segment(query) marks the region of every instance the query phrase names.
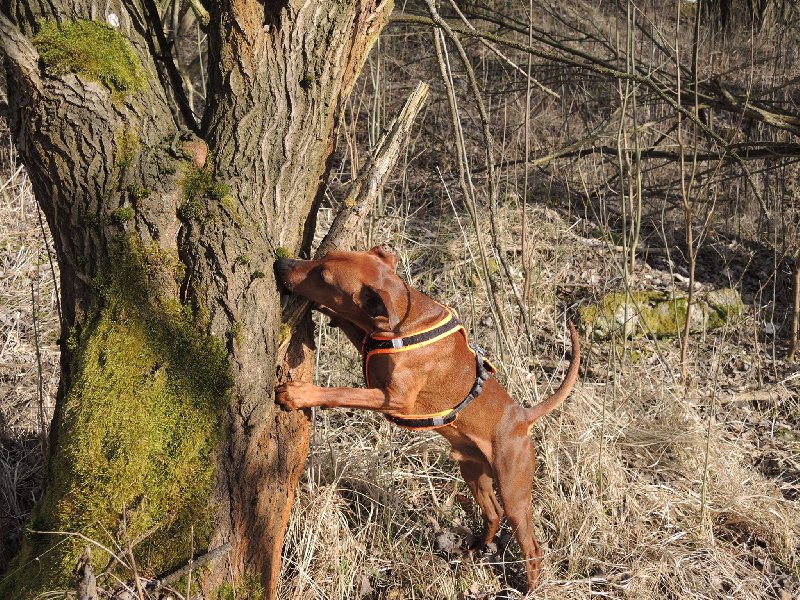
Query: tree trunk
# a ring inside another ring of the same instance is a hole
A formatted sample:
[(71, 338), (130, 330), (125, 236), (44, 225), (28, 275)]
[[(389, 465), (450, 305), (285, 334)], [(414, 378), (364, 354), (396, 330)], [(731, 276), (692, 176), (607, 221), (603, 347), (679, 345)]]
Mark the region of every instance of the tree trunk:
[[(71, 572), (86, 543), (72, 534), (81, 534), (110, 549), (133, 547), (133, 560), (94, 548), (94, 566), (116, 568), (123, 579), (133, 576), (121, 564), (153, 577), (185, 564), (193, 550), (200, 555), (230, 541), (231, 552), (205, 566), (200, 584), (205, 597), (226, 585), (245, 598), (263, 587), (265, 597), (275, 597), (283, 533), (309, 441), (306, 416), (277, 410), (272, 396), (276, 378), (310, 378), (309, 327), (302, 328), (283, 357), (278, 357), (280, 305), (271, 266), (277, 252), (308, 249), (339, 110), (393, 4), (370, 0), (318, 3), (235, 1), (210, 4), (208, 108), (198, 127), (184, 98), (153, 1), (110, 3), (104, 15), (89, 1), (0, 0), (0, 30), (7, 68), (12, 132), (52, 232), (61, 269), (62, 309), (62, 377), (53, 425), (45, 496), (35, 512), (25, 544), (0, 592), (5, 597), (70, 586)], [(111, 12), (120, 20), (118, 29), (103, 24)]]

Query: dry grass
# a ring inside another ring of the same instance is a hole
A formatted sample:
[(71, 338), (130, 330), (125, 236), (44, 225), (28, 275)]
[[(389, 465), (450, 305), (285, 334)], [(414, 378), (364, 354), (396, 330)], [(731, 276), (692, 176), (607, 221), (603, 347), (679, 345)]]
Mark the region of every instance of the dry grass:
[[(799, 593), (797, 548), (800, 531), (797, 482), (764, 475), (758, 466), (765, 455), (797, 472), (798, 446), (790, 427), (798, 416), (797, 400), (785, 399), (760, 413), (735, 407), (730, 390), (758, 387), (758, 376), (778, 369), (762, 351), (759, 368), (750, 338), (753, 314), (730, 329), (693, 342), (692, 385), (687, 390), (672, 378), (679, 368), (676, 342), (630, 341), (627, 348), (587, 343), (587, 375), (561, 411), (545, 419), (534, 433), (541, 461), (534, 491), (534, 519), (546, 552), (540, 598), (790, 598)], [(281, 598), (491, 598), (504, 588), (506, 597), (517, 597), (522, 578), (516, 546), (508, 529), (501, 530), (497, 551), (473, 561), (460, 553), (481, 522), (443, 442), (435, 433), (410, 433), (394, 427), (375, 414), (361, 412), (317, 411), (310, 457), (287, 535)], [(446, 205), (431, 228), (432, 207), (424, 218), (391, 212), (373, 223), (373, 238), (392, 241), (401, 256), (400, 272), (416, 286), (460, 308), (473, 335), (495, 355), (504, 356), (502, 378), (520, 402), (532, 403), (560, 380), (565, 365), (554, 360), (564, 353), (563, 302), (601, 293), (614, 272), (614, 258), (603, 243), (578, 236), (567, 220), (548, 208), (530, 211), (534, 264), (530, 317), (539, 338), (529, 341), (514, 322), (510, 338), (497, 335), (470, 250), (475, 241), (466, 218)], [(3, 251), (2, 456), (3, 531), (16, 535), (38, 491), (41, 469), (37, 369), (30, 287), (38, 290), (45, 415), (49, 418), (58, 378), (55, 300), (46, 252), (28, 182), (6, 150), (0, 228)], [(322, 385), (360, 385), (360, 366), (354, 349), (321, 319), (318, 329), (317, 380)], [(511, 247), (519, 229), (516, 207), (507, 206), (502, 218)], [(643, 264), (638, 278), (665, 286), (672, 278)], [(799, 378), (784, 374), (771, 384), (774, 389), (796, 388)], [(500, 309), (511, 319), (516, 311), (506, 284)], [(510, 254), (521, 284), (523, 275), (518, 252)]]
[[(687, 381), (681, 382), (678, 340), (584, 341), (584, 368), (579, 386), (559, 411), (543, 420), (533, 431), (540, 460), (534, 492), (534, 523), (546, 552), (539, 598), (719, 599), (800, 598), (800, 371), (781, 361), (780, 337), (766, 333), (766, 324), (781, 323), (781, 238), (791, 240), (790, 230), (766, 223), (741, 174), (719, 173), (720, 201), (698, 265), (698, 282), (709, 287), (729, 284), (741, 290), (749, 307), (744, 317), (721, 330), (691, 339)], [(389, 241), (400, 256), (399, 273), (416, 287), (460, 310), (470, 333), (501, 364), (500, 378), (519, 403), (533, 404), (559, 382), (565, 369), (565, 312), (628, 284), (640, 289), (685, 289), (685, 264), (674, 194), (677, 183), (674, 164), (646, 164), (642, 245), (669, 251), (639, 257), (635, 272), (624, 274), (620, 240), (619, 166), (600, 155), (551, 163), (533, 172), (528, 192), (526, 261), (522, 249), (522, 167), (504, 168), (498, 219), (512, 279), (489, 257), (504, 331), (494, 317), (479, 262), (475, 230), (455, 189), (449, 115), (433, 63), (428, 29), (393, 29), (382, 37), (351, 100), (336, 179), (347, 180), (358, 158), (415, 79), (435, 79), (433, 95), (407, 158), (359, 237), (358, 247)], [(518, 598), (523, 579), (517, 546), (507, 528), (502, 528), (495, 549), (474, 560), (461, 554), (481, 520), (443, 440), (436, 433), (412, 433), (396, 428), (372, 412), (316, 411), (311, 451), (287, 532), (280, 597), (289, 599)], [(29, 183), (6, 141), (0, 151), (0, 328), (0, 572), (4, 568), (39, 489), (42, 470), (42, 420), (48, 423), (58, 379), (57, 324), (53, 283)], [(534, 65), (534, 74), (565, 97), (535, 96), (531, 155), (545, 155), (581, 137), (611, 116), (620, 99), (617, 81), (593, 79), (545, 63)], [(493, 130), (504, 161), (520, 157), (524, 84), (488, 52), (474, 45), (472, 51), (492, 103)], [(343, 336), (319, 318), (316, 378), (320, 385), (361, 385), (359, 357)], [(610, 4), (576, 2), (565, 5), (573, 21), (620, 41)], [(477, 120), (463, 82), (456, 81), (472, 162), (484, 164)], [(762, 184), (774, 199), (775, 221), (791, 213), (787, 194), (796, 166)], [(43, 401), (40, 409), (31, 283), (40, 327)], [(524, 296), (532, 335), (528, 337), (511, 290), (513, 282)], [(673, 109), (655, 104), (639, 120), (672, 119)], [(697, 221), (704, 221), (710, 188), (699, 189)], [(751, 69), (738, 70), (730, 84), (748, 88)], [(749, 52), (726, 52), (719, 59), (734, 66)], [(544, 24), (557, 30), (561, 19), (555, 7)], [(332, 208), (321, 210), (320, 231), (330, 222)], [(734, 127), (734, 120), (723, 116), (719, 126)], [(602, 143), (619, 144), (612, 130)], [(787, 58), (786, 78), (797, 71)], [(660, 23), (671, 40), (669, 20)], [(773, 71), (754, 69), (759, 78)]]
[[(800, 523), (796, 484), (760, 473), (758, 449), (744, 440), (724, 389), (757, 386), (748, 344), (740, 339), (753, 325), (751, 315), (728, 329), (693, 342), (692, 384), (687, 388), (673, 379), (680, 367), (676, 341), (637, 341), (624, 349), (590, 343), (586, 377), (561, 410), (548, 418), (534, 431), (541, 463), (534, 491), (534, 522), (546, 548), (543, 582), (537, 597), (556, 598), (622, 597), (633, 598), (790, 598), (799, 593), (797, 548)], [(503, 551), (511, 532), (502, 531), (499, 552), (486, 562), (464, 559), (452, 546), (453, 539), (463, 547), (480, 520), (442, 440), (434, 433), (411, 433), (394, 428), (374, 414), (317, 411), (312, 451), (287, 538), (282, 597), (351, 598), (417, 598), (494, 597), (499, 589), (521, 584), (521, 571), (514, 541)], [(506, 358), (501, 376), (520, 402), (532, 403), (563, 370), (542, 369), (563, 354), (559, 289), (574, 289), (580, 282), (604, 280), (615, 258), (591, 240), (581, 239), (555, 212), (540, 208), (530, 215), (537, 260), (535, 309), (530, 313), (536, 330), (559, 341), (557, 345), (538, 343), (533, 349), (522, 334), (501, 340)], [(427, 231), (427, 238), (407, 219), (389, 215), (378, 227), (384, 239), (396, 241), (401, 254), (401, 270), (414, 285), (461, 309), (479, 341), (498, 354), (484, 295), (471, 277), (476, 268), (454, 221), (430, 235), (430, 221), (415, 225)], [(358, 385), (361, 372), (356, 353), (338, 332), (319, 322), (317, 378), (321, 385)], [(782, 460), (797, 473), (798, 447), (791, 426), (797, 419), (798, 403), (787, 395), (799, 382), (790, 376), (773, 388), (788, 392), (771, 408), (779, 428), (771, 439), (783, 436)], [(644, 265), (637, 275), (643, 281), (671, 281), (670, 276)], [(513, 316), (515, 306), (505, 285), (502, 312)], [(752, 366), (744, 372), (719, 368), (739, 361)]]
[[(41, 425), (50, 423), (59, 376), (59, 354), (56, 340), (58, 333), (58, 319), (55, 290), (44, 238), (27, 174), (18, 162), (6, 129), (0, 126), (0, 266), (0, 532), (0, 571), (4, 571), (17, 545), (21, 529), (40, 490), (43, 469), (42, 454), (47, 434)], [(34, 318), (38, 331), (38, 359)], [(38, 389), (41, 381), (41, 401)]]

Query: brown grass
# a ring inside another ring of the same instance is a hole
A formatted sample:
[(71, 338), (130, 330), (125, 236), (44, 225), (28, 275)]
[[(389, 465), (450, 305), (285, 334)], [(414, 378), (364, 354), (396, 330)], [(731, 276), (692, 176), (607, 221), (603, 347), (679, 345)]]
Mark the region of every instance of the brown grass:
[[(534, 433), (541, 463), (534, 491), (534, 519), (546, 552), (540, 598), (770, 598), (798, 594), (798, 533), (797, 484), (762, 473), (765, 456), (797, 469), (797, 440), (790, 426), (797, 421), (798, 401), (785, 399), (770, 406), (738, 405), (733, 391), (758, 387), (758, 375), (783, 367), (762, 356), (758, 367), (749, 333), (757, 325), (751, 312), (742, 322), (693, 343), (692, 362), (693, 381), (688, 390), (672, 378), (679, 368), (676, 341), (639, 340), (624, 348), (587, 342), (586, 375), (562, 409), (542, 422)], [(311, 453), (287, 534), (281, 597), (286, 598), (484, 598), (522, 583), (518, 552), (507, 528), (501, 531), (497, 552), (472, 561), (460, 552), (481, 521), (443, 441), (434, 433), (410, 433), (394, 427), (373, 413), (317, 410)], [(514, 337), (500, 338), (488, 317), (486, 299), (470, 249), (475, 242), (464, 215), (445, 205), (432, 228), (430, 214), (424, 220), (392, 209), (373, 223), (373, 238), (391, 242), (401, 255), (399, 272), (419, 288), (460, 308), (474, 338), (503, 360), (500, 377), (520, 402), (530, 404), (559, 382), (564, 366), (563, 303), (602, 292), (617, 259), (601, 242), (579, 236), (556, 211), (542, 208), (529, 211), (535, 260), (530, 317), (540, 337), (530, 342), (514, 328)], [(27, 180), (6, 151), (0, 233), (3, 246), (2, 455), (3, 530), (17, 536), (38, 491), (42, 470), (31, 283), (37, 288), (46, 416), (50, 416), (58, 375), (55, 300), (44, 243)], [(323, 385), (359, 385), (361, 377), (356, 351), (320, 318), (318, 330), (317, 381)], [(513, 247), (520, 226), (515, 207), (507, 206), (500, 222), (508, 224), (506, 243)], [(670, 276), (642, 264), (639, 279), (666, 285)], [(777, 390), (797, 389), (798, 377), (786, 375), (769, 385)], [(508, 286), (502, 288), (503, 312), (513, 318), (515, 309)], [(511, 253), (512, 263), (522, 279), (519, 253)], [(15, 538), (3, 539), (6, 561)], [(322, 230), (330, 211), (323, 211)], [(506, 597), (522, 597), (511, 589)]]
[[(709, 171), (691, 191), (698, 225), (708, 217), (711, 226), (698, 259), (698, 283), (703, 287), (730, 285), (741, 291), (748, 307), (744, 317), (713, 333), (691, 337), (686, 378), (682, 382), (679, 340), (584, 341), (584, 367), (578, 387), (560, 410), (541, 421), (533, 433), (540, 458), (534, 492), (534, 522), (546, 552), (539, 598), (744, 599), (800, 597), (800, 371), (781, 360), (784, 344), (766, 325), (780, 329), (788, 295), (784, 289), (787, 249), (797, 237), (796, 165), (788, 164), (757, 179), (770, 203), (765, 216), (738, 166)], [(626, 288), (686, 290), (686, 263), (676, 199), (677, 167), (667, 160), (644, 163), (643, 233), (635, 270), (626, 273), (622, 241), (632, 233), (619, 223), (635, 168), (621, 169), (614, 156), (596, 154), (531, 168), (526, 199), (522, 169), (524, 82), (484, 47), (468, 45), (488, 97), (498, 155), (503, 162), (497, 223), (511, 278), (500, 269), (496, 248), (489, 247), (490, 276), (507, 334), (494, 321), (478, 253), (477, 235), (457, 188), (447, 105), (438, 79), (407, 156), (360, 235), (359, 248), (389, 242), (401, 257), (398, 272), (416, 287), (460, 310), (471, 336), (501, 365), (499, 377), (519, 403), (532, 404), (558, 384), (566, 367), (564, 321), (576, 306)], [(495, 549), (473, 560), (461, 554), (481, 520), (443, 440), (434, 433), (409, 433), (367, 412), (316, 411), (311, 451), (286, 538), (280, 598), (521, 598), (522, 568), (510, 530), (502, 529)], [(54, 287), (30, 185), (4, 134), (0, 157), (0, 540), (0, 573), (4, 570), (40, 488), (45, 431), (58, 381), (57, 322)], [(349, 105), (331, 187), (334, 197), (411, 84), (435, 74), (429, 30), (391, 26), (371, 56)], [(534, 89), (530, 155), (542, 156), (583, 137), (604, 121), (614, 121), (598, 145), (633, 144), (632, 116), (618, 117), (621, 89), (617, 81), (537, 60), (532, 73), (563, 98)], [(737, 32), (723, 49), (704, 39), (702, 69), (725, 73), (730, 88), (744, 90), (798, 75), (788, 52), (770, 68), (748, 68), (747, 61), (766, 60), (767, 42), (755, 52), (747, 32)], [(573, 24), (587, 32), (586, 49), (600, 51), (588, 34), (618, 47), (626, 25), (609, 5), (576, 1), (563, 4), (566, 17), (542, 2), (542, 27), (579, 39)], [(344, 337), (319, 317), (316, 380), (321, 385), (361, 385), (360, 363)], [(656, 123), (639, 137), (642, 144), (664, 136), (663, 147), (675, 150), (669, 127), (675, 111), (641, 90), (639, 123)], [(453, 53), (456, 88), (472, 167), (479, 171), (483, 158), (476, 114)], [(646, 2), (657, 39), (673, 39), (672, 10)], [(636, 51), (667, 69), (675, 67), (640, 35)], [(716, 131), (739, 136), (741, 117), (719, 113)], [(39, 402), (33, 312), (39, 322), (43, 401)], [(522, 291), (532, 334), (527, 337), (511, 285)], [(320, 211), (319, 233), (331, 222), (335, 201)], [(475, 174), (480, 209), (485, 211), (485, 177)], [(521, 247), (522, 209), (526, 202), (528, 247)], [(756, 124), (752, 130), (778, 142), (785, 138)], [(508, 52), (524, 68), (527, 57)]]
[[(692, 371), (697, 376), (688, 390), (671, 378), (680, 368), (677, 342), (649, 340), (633, 342), (615, 357), (608, 345), (588, 344), (587, 374), (561, 411), (545, 419), (535, 433), (541, 463), (534, 491), (534, 521), (547, 549), (540, 598), (624, 597), (629, 598), (767, 598), (800, 592), (797, 579), (800, 517), (795, 501), (797, 489), (758, 471), (758, 450), (743, 440), (728, 402), (730, 386), (753, 385), (752, 372), (724, 377), (717, 366), (745, 359), (748, 351), (736, 338), (752, 326), (752, 315), (721, 332), (693, 343)], [(444, 442), (436, 434), (402, 432), (373, 414), (317, 411), (312, 451), (287, 538), (282, 597), (350, 598), (355, 597), (453, 598), (469, 590), (469, 597), (490, 597), (502, 587), (520, 584), (519, 558), (513, 542), (487, 564), (441, 550), (440, 538), (449, 535), (462, 543), (480, 522)], [(563, 360), (555, 373), (540, 364), (555, 365), (564, 350), (558, 289), (606, 274), (611, 258), (590, 241), (578, 237), (552, 210), (532, 210), (530, 225), (539, 257), (533, 318), (537, 331), (560, 341), (530, 350), (523, 336), (502, 340), (507, 357), (500, 377), (523, 403), (531, 403), (561, 378)], [(497, 355), (493, 330), (487, 325), (485, 299), (469, 275), (476, 269), (453, 222), (421, 244), (409, 221), (386, 216), (380, 235), (401, 249), (401, 268), (415, 285), (460, 308), (479, 341)], [(317, 379), (321, 385), (359, 385), (358, 356), (341, 335), (320, 322)], [(797, 401), (785, 400), (773, 410), (790, 441), (787, 417), (796, 419)], [(783, 445), (784, 456), (797, 466), (796, 447)], [(644, 265), (640, 277), (653, 280), (663, 275)], [(503, 310), (513, 315), (513, 303), (506, 287)], [(794, 379), (774, 387), (783, 390), (798, 383)]]
[[(18, 162), (6, 129), (0, 126), (0, 266), (0, 532), (0, 573), (5, 570), (18, 542), (21, 530), (36, 498), (39, 494), (43, 472), (42, 455), (47, 434), (41, 424), (50, 422), (59, 378), (58, 323), (55, 289), (45, 246), (45, 239), (38, 220), (37, 209), (26, 172)], [(38, 331), (40, 360), (38, 361), (34, 315)], [(42, 390), (41, 403), (38, 392), (39, 382)]]

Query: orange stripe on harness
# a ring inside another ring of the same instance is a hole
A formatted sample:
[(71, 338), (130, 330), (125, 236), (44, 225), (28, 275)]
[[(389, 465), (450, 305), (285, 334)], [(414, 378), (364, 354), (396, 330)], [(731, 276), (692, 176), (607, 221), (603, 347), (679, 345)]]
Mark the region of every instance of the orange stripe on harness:
[(433, 325), (420, 331), (404, 336), (395, 336), (390, 333), (382, 332), (376, 333), (368, 337), (377, 340), (382, 340), (405, 339), (427, 333), (443, 326), (454, 318), (458, 318), (457, 314), (449, 307), (445, 307), (448, 311), (448, 315)]
[(368, 352), (364, 359), (364, 373), (366, 382), (368, 387), (370, 386), (368, 374), (368, 370), (369, 360), (372, 356), (380, 354), (392, 354), (423, 347), (434, 343), (460, 330), (466, 335), (463, 325), (459, 325), (455, 328), (430, 339), (397, 348), (379, 348)]
[[(406, 336), (398, 337), (383, 333), (365, 337), (362, 346), (362, 367), (367, 386), (370, 386), (368, 371), (369, 361), (372, 356), (378, 354), (392, 354), (423, 347), (434, 343), (459, 331), (467, 338), (467, 334), (455, 310), (445, 306), (448, 312), (447, 316), (432, 326), (420, 331)], [(476, 356), (476, 380), (469, 394), (456, 407), (435, 413), (423, 415), (384, 415), (387, 419), (402, 427), (413, 430), (435, 429), (452, 423), (458, 417), (458, 413), (481, 393), (484, 381), (497, 370), (488, 360), (484, 359), (481, 353), (468, 344), (469, 349)]]

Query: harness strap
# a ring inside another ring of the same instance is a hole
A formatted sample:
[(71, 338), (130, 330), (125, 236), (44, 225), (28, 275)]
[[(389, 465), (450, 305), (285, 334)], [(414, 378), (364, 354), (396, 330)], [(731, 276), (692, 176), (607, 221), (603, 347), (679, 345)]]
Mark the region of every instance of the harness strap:
[(413, 415), (405, 416), (385, 414), (385, 418), (399, 426), (414, 430), (426, 430), (439, 428), (453, 423), (457, 418), (460, 412), (481, 394), (486, 380), (495, 372), (492, 364), (483, 357), (481, 353), (470, 346), (476, 357), (476, 379), (468, 394), (461, 402), (451, 409), (429, 415)]
[(366, 383), (369, 388), (368, 364), (370, 357), (376, 354), (390, 354), (426, 346), (452, 334), (459, 330), (464, 331), (463, 325), (454, 310), (448, 308), (448, 316), (443, 319), (428, 329), (403, 337), (389, 337), (379, 334), (365, 337), (362, 346), (362, 368)]
[[(362, 367), (366, 383), (370, 385), (368, 373), (369, 358), (376, 354), (387, 354), (405, 351), (431, 344), (458, 331), (462, 332), (466, 339), (466, 332), (455, 310), (446, 307), (449, 315), (428, 329), (403, 337), (390, 337), (380, 334), (365, 337), (362, 346)], [(476, 379), (467, 396), (455, 407), (437, 413), (422, 415), (395, 415), (385, 414), (386, 418), (401, 427), (416, 430), (434, 429), (448, 425), (455, 421), (459, 413), (482, 393), (484, 383), (497, 369), (483, 355), (483, 351), (479, 348), (468, 345), (476, 358)]]

